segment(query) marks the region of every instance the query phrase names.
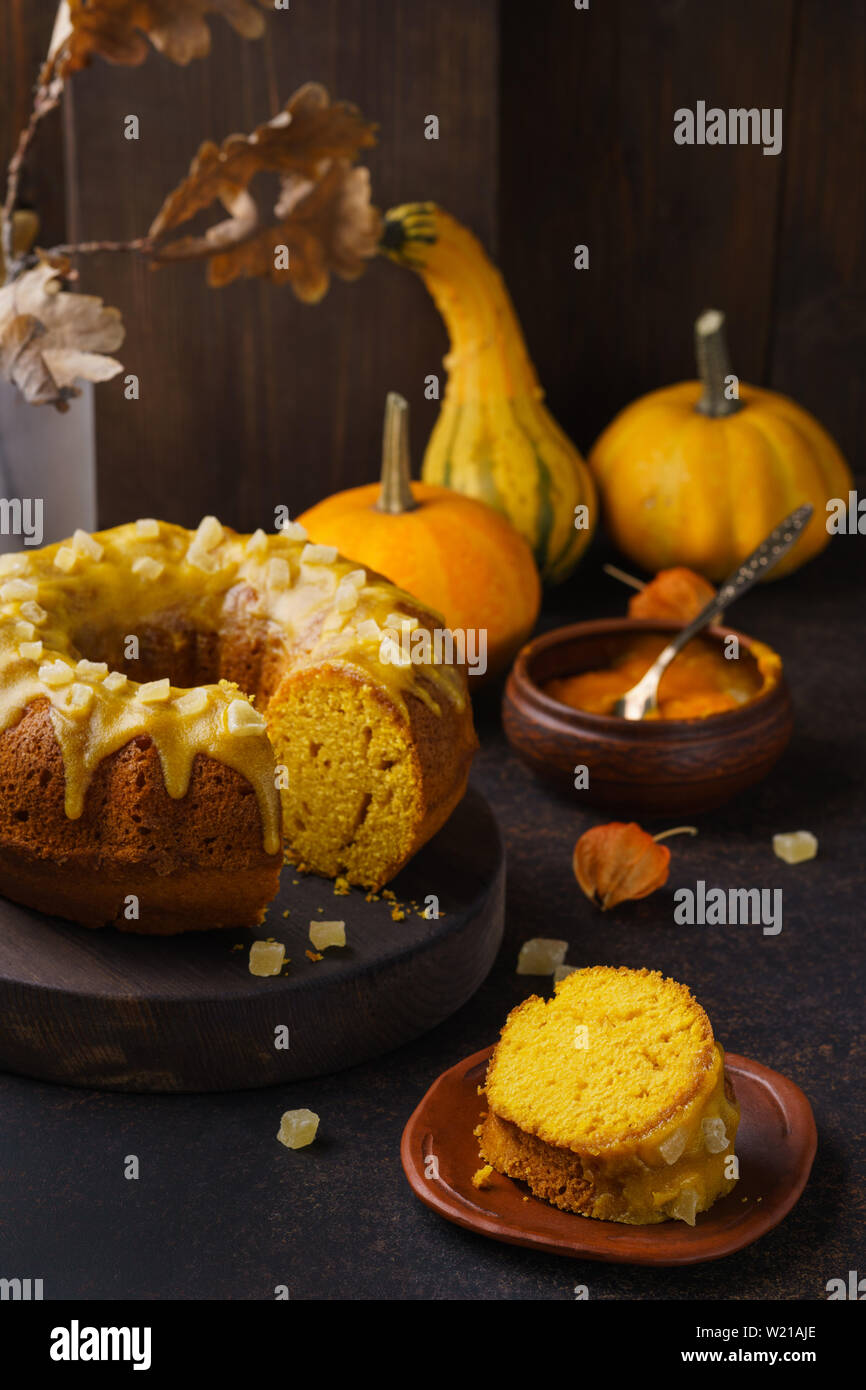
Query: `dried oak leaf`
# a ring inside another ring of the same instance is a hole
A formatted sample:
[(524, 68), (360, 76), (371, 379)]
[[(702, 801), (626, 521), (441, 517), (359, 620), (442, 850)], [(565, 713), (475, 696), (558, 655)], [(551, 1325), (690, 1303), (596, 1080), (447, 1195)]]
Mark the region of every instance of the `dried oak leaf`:
[(184, 65), (209, 53), (212, 40), (206, 15), (221, 14), (240, 35), (246, 38), (258, 38), (264, 31), (265, 21), (261, 9), (273, 7), (265, 0), (69, 0), (68, 15), (60, 32), (56, 34), (52, 53), (42, 75), (43, 84), (56, 77), (61, 79), (88, 66), (95, 54), (117, 64), (138, 65), (146, 59), (151, 44), (175, 63)]
[[(312, 82), (299, 89), (277, 116), (248, 135), (231, 135), (220, 146), (208, 141), (199, 148), (184, 182), (168, 196), (148, 232), (155, 264), (188, 259), (207, 259), (209, 283), (220, 287), (242, 276), (265, 277), (276, 283), (289, 282), (300, 299), (313, 303), (325, 294), (332, 271), (349, 280), (362, 274), (366, 260), (376, 253), (380, 230), (380, 214), (370, 204), (369, 171), (353, 164), (360, 150), (375, 143), (374, 126), (349, 102), (331, 103), (326, 89)], [(231, 215), (199, 235), (166, 240), (168, 233), (218, 201)], [(270, 218), (264, 224), (248, 185), (261, 172), (279, 177), (279, 192)], [(276, 254), (284, 246), (288, 256)]]
[(707, 604), (715, 598), (716, 591), (704, 577), (685, 567), (677, 567), (660, 571), (643, 589), (632, 596), (628, 606), (628, 615), (636, 618), (657, 619), (687, 623), (697, 616)]
[(41, 256), (37, 264), (0, 289), (0, 373), (18, 387), (28, 404), (50, 404), (62, 411), (67, 409), (69, 399), (81, 394), (75, 380), (105, 381), (117, 374), (123, 366), (108, 354), (120, 346), (126, 333), (118, 309), (105, 306), (100, 298), (64, 290), (61, 282), (70, 269), (67, 259)]
[(637, 824), (614, 822), (591, 828), (579, 838), (574, 848), (573, 865), (575, 877), (585, 895), (606, 910), (624, 901), (638, 899), (648, 896), (668, 880), (670, 853), (667, 847), (659, 844)]

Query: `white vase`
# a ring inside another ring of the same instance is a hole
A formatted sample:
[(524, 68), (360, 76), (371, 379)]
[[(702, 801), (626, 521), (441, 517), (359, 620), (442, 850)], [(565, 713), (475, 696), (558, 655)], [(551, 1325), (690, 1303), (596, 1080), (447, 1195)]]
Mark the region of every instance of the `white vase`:
[[(53, 407), (26, 405), (17, 389), (0, 380), (0, 553), (51, 543), (71, 535), (77, 526), (89, 531), (96, 527), (96, 491), (93, 386), (82, 383), (82, 395), (72, 400), (68, 411), (60, 414)], [(20, 518), (30, 517), (30, 534), (22, 535)], [(41, 516), (41, 536), (34, 523)]]

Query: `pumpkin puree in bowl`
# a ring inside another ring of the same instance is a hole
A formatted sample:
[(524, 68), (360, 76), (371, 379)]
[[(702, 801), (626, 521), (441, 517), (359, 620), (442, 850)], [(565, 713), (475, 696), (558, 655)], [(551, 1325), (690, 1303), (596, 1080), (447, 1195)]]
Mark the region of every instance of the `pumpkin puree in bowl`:
[[(781, 671), (781, 660), (771, 648), (759, 642), (750, 642), (747, 652), (755, 661), (727, 658), (721, 643), (697, 636), (680, 652), (667, 669), (660, 682), (658, 712), (646, 717), (673, 720), (702, 718), (734, 709), (749, 702), (777, 682)], [(616, 701), (640, 680), (670, 640), (669, 635), (648, 633), (635, 636), (607, 668), (548, 680), (542, 688), (546, 694), (575, 709), (602, 715), (612, 714)]]

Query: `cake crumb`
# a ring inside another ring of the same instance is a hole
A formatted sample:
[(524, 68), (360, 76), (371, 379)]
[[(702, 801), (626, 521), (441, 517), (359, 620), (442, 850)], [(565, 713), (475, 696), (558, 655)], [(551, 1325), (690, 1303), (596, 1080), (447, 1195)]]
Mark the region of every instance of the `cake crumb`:
[(395, 921), (403, 921), (407, 915), (405, 910), (397, 904), (391, 909), (391, 918)]
[(471, 1181), (474, 1187), (480, 1190), (487, 1190), (493, 1186), (491, 1179), (494, 1170), (490, 1164), (486, 1164), (472, 1176)]
[(381, 896), (385, 899), (389, 901), (396, 901), (396, 894), (392, 890), (388, 889), (384, 889)]
[(334, 894), (340, 896), (348, 895), (351, 891), (349, 881), (344, 877), (337, 877), (334, 886)]
[(241, 951), (245, 948), (243, 943), (236, 943), (231, 946), (231, 950), (234, 952)]
[(316, 962), (320, 961), (324, 958), (322, 954), (308, 949), (305, 952), (306, 957), (312, 962)]

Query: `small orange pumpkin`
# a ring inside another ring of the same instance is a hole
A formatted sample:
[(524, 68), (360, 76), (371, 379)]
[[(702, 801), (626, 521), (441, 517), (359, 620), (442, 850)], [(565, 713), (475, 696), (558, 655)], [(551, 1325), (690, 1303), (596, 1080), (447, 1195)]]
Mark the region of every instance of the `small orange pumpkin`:
[(487, 631), (487, 677), (504, 671), (535, 625), (540, 605), (541, 585), (529, 545), (507, 519), (488, 505), (442, 486), (409, 482), (408, 404), (401, 396), (390, 392), (386, 406), (381, 483), (361, 486), (329, 496), (299, 517), (314, 542), (335, 546), (341, 553), (382, 574), (441, 615), (450, 629)]
[(603, 432), (587, 459), (602, 493), (606, 526), (619, 549), (650, 572), (683, 565), (716, 582), (724, 579), (786, 515), (805, 502), (813, 504), (815, 515), (792, 550), (767, 576), (773, 580), (798, 568), (828, 544), (826, 503), (833, 497), (847, 498), (852, 482), (850, 471), (834, 441), (813, 416), (782, 394), (736, 383), (730, 369), (722, 313), (710, 309), (697, 320), (695, 331), (700, 380), (684, 382), (653, 392), (628, 405)]

